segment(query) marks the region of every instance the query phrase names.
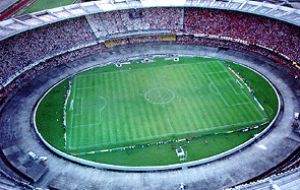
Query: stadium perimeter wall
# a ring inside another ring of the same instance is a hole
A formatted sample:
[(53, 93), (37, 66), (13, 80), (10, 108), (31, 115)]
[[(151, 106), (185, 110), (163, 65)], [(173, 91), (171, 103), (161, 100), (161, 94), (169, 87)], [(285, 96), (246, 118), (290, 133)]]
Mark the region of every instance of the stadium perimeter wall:
[[(35, 65), (32, 65), (32, 69), (33, 69), (43, 63), (48, 61), (48, 59), (54, 58), (63, 54), (70, 53), (79, 50), (83, 48), (88, 48), (92, 46), (97, 44), (97, 42), (93, 42), (90, 44), (84, 45), (76, 47), (74, 47), (64, 51), (62, 51), (53, 55), (49, 55), (46, 59), (39, 60), (38, 62), (35, 62)], [(249, 44), (241, 42), (235, 41), (235, 39), (228, 39), (221, 37), (212, 36), (206, 35), (208, 36), (203, 36), (200, 38), (206, 39), (210, 41), (227, 41), (231, 42), (245, 45), (246, 47), (250, 45)], [(133, 36), (130, 34), (123, 34), (117, 38), (122, 38), (122, 35), (124, 39), (124, 37), (131, 38), (130, 36)], [(272, 51), (267, 48), (261, 47), (260, 48), (270, 51)], [(180, 36), (185, 36), (183, 35), (178, 35), (177, 38), (180, 38)], [(223, 42), (219, 44), (221, 45), (217, 45), (221, 47)], [(116, 46), (124, 44), (122, 42), (121, 44), (117, 44)], [(145, 34), (141, 33), (143, 34), (139, 35), (141, 37)], [(201, 45), (201, 42), (199, 42), (198, 45)], [(193, 34), (191, 35), (195, 37), (195, 34)], [(22, 74), (23, 72), (23, 71), (20, 73), (18, 74)], [(105, 49), (101, 49), (104, 51), (105, 51)], [(247, 49), (248, 48), (244, 49), (246, 51)], [(24, 70), (24, 74), (27, 70), (26, 71)], [(12, 83), (8, 83), (9, 85)], [(215, 45), (211, 45), (214, 46), (216, 46)], [(20, 75), (16, 76), (19, 77), (19, 76)], [(149, 41), (151, 41), (150, 39)], [(195, 45), (197, 45), (196, 43)], [(284, 55), (283, 57), (285, 57)]]

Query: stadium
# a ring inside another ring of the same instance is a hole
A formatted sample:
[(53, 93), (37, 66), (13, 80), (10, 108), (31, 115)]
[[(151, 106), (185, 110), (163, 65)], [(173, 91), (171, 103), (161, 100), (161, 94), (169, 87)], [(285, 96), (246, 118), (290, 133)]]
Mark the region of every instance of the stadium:
[(160, 1), (154, 0), (50, 1), (11, 0), (0, 4), (0, 83), (0, 189), (172, 189), (176, 190), (209, 189), (259, 189), (292, 190), (300, 189), (300, 120), (300, 18), (299, 1), (197, 0)]

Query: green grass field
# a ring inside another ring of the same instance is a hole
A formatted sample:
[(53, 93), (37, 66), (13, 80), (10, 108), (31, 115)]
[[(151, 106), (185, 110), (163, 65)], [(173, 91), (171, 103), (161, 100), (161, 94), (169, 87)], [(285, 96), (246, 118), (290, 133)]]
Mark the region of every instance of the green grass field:
[[(92, 69), (78, 74), (68, 81), (63, 82), (55, 88), (44, 98), (37, 112), (37, 124), (40, 131), (48, 142), (61, 150), (85, 159), (104, 163), (126, 165), (159, 165), (170, 164), (179, 162), (174, 150), (180, 146), (188, 153), (187, 162), (211, 156), (230, 149), (248, 140), (261, 131), (274, 116), (278, 105), (275, 93), (268, 83), (261, 77), (248, 69), (238, 65), (210, 58), (194, 57), (180, 57), (179, 62), (164, 58), (154, 58), (151, 63), (144, 63), (140, 60), (131, 61), (131, 64), (124, 64), (120, 67), (113, 65)], [(63, 103), (60, 97), (66, 98), (68, 82), (71, 84), (70, 93), (67, 100), (66, 120), (66, 141), (62, 143), (64, 132), (62, 124)], [(228, 67), (228, 65), (243, 76), (254, 90), (258, 102), (254, 100), (245, 83), (236, 76)], [(46, 133), (49, 128), (43, 119), (49, 114), (49, 109), (57, 110), (58, 116), (51, 115), (57, 120), (47, 117), (54, 132)], [(262, 124), (262, 127), (244, 132), (240, 130)], [(188, 137), (188, 141), (177, 141)]]
[(26, 13), (30, 13), (53, 8), (67, 5), (71, 4), (75, 2), (79, 2), (80, 1), (68, 0), (37, 0), (24, 12)]

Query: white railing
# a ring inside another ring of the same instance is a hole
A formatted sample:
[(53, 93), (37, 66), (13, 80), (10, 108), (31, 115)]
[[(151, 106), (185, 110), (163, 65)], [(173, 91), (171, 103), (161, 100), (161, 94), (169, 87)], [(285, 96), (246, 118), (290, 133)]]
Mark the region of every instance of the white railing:
[(210, 8), (228, 10), (236, 11), (254, 14), (269, 17), (300, 26), (300, 10), (269, 3), (244, 0), (230, 0), (227, 2), (212, 0), (139, 0), (104, 0), (102, 1), (96, 1), (70, 5), (46, 10), (10, 19), (0, 22), (0, 40), (8, 38), (22, 32), (46, 25), (60, 21), (96, 13), (117, 10), (137, 8), (164, 7), (189, 7)]

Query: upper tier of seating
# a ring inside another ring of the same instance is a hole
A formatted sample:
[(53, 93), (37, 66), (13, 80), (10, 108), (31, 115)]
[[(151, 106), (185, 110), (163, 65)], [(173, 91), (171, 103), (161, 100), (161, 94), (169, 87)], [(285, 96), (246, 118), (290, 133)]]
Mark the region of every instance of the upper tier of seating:
[(188, 8), (148, 8), (150, 9), (121, 10), (103, 13), (98, 13), (90, 16), (80, 17), (60, 22), (25, 32), (0, 42), (0, 84), (4, 84), (12, 77), (23, 71), (27, 67), (42, 59), (53, 57), (53, 56), (86, 46), (93, 45), (98, 41), (104, 41), (109, 39), (126, 35), (150, 35), (162, 33), (182, 35), (218, 36), (223, 38), (227, 38), (241, 40), (249, 44), (253, 44), (265, 47), (283, 55), (300, 64), (300, 32), (299, 28), (293, 25), (272, 19), (259, 16), (236, 12), (210, 9)]

